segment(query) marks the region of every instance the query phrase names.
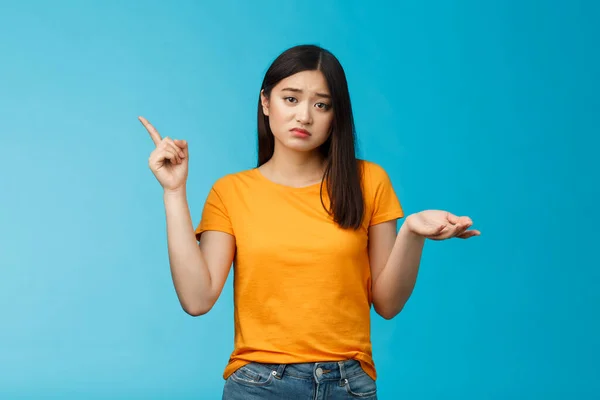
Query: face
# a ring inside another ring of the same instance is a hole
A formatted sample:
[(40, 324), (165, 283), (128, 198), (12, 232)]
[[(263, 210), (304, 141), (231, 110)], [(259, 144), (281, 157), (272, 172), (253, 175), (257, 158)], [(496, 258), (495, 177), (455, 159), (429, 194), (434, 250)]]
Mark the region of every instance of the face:
[(304, 71), (288, 77), (279, 82), (272, 90), (268, 100), (262, 92), (261, 98), (263, 113), (269, 117), (270, 128), (274, 135), (276, 147), (282, 145), (290, 149), (300, 151), (311, 151), (316, 149), (328, 139), (333, 116), (333, 110), (330, 95), (325, 77), (320, 71)]

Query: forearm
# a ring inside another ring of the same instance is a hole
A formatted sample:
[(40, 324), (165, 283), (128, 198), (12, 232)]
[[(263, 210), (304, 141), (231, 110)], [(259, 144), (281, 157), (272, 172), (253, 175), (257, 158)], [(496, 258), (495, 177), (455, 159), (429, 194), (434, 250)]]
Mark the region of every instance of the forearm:
[(405, 222), (400, 229), (388, 260), (385, 266), (377, 278), (373, 285), (373, 301), (378, 313), (387, 319), (391, 319), (400, 312), (409, 298), (415, 286), (425, 240), (422, 236), (415, 235), (409, 231), (408, 226)]
[(172, 278), (180, 303), (185, 311), (193, 315), (199, 315), (207, 312), (211, 305), (211, 296), (210, 292), (211, 280), (208, 268), (196, 239), (188, 204), (185, 188), (177, 191), (171, 191), (165, 190), (164, 197), (166, 216), (168, 251)]

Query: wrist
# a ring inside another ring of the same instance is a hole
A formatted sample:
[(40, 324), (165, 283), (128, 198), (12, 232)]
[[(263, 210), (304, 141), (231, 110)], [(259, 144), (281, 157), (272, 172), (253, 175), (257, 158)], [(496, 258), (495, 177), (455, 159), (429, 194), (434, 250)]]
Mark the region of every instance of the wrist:
[(410, 214), (412, 215), (407, 216), (399, 231), (398, 238), (402, 237), (409, 241), (416, 242), (423, 242), (424, 244), (426, 238), (414, 232), (410, 227), (412, 218), (414, 218), (414, 214)]
[(181, 187), (170, 189), (165, 188), (163, 194), (164, 198), (173, 198), (186, 197), (186, 187), (187, 186), (183, 185)]

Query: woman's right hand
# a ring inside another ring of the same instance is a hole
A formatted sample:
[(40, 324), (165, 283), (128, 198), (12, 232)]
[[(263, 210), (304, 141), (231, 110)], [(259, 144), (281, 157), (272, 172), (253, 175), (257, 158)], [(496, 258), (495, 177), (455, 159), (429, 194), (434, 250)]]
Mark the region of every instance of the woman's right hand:
[(150, 155), (149, 160), (149, 166), (156, 178), (165, 190), (175, 191), (184, 188), (187, 179), (188, 171), (188, 164), (189, 156), (187, 142), (184, 140), (173, 140), (168, 137), (162, 138), (156, 129), (144, 118), (140, 116), (138, 118), (147, 130), (156, 146)]

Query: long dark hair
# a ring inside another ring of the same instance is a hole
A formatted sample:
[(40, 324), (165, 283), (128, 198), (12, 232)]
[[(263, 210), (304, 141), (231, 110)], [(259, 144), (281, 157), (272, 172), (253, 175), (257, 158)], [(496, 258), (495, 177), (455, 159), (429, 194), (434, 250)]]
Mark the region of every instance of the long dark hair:
[[(272, 90), (281, 80), (300, 72), (317, 70), (322, 72), (328, 85), (332, 100), (333, 117), (330, 134), (327, 140), (319, 149), (325, 160), (325, 170), (321, 187), (321, 201), (325, 209), (332, 215), (334, 220), (340, 227), (358, 229), (362, 224), (364, 213), (364, 204), (360, 166), (355, 153), (356, 134), (349, 92), (345, 73), (338, 59), (330, 52), (318, 46), (312, 45), (300, 45), (288, 49), (277, 57), (266, 72), (261, 88), (265, 96), (269, 98)], [(259, 94), (258, 109), (258, 166), (264, 164), (274, 155), (274, 137), (270, 127), (268, 116), (264, 115)], [(322, 189), (325, 181), (331, 205), (328, 210), (323, 202)]]

